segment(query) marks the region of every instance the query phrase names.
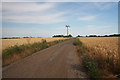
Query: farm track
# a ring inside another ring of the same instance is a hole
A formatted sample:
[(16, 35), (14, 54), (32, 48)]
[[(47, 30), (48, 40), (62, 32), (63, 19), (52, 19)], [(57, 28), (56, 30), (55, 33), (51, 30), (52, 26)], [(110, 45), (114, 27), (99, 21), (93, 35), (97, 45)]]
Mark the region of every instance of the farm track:
[(33, 54), (32, 55), (18, 61), (10, 65), (3, 68), (3, 78), (87, 78), (87, 76), (83, 67), (79, 62), (78, 58), (76, 54), (75, 47), (74, 48), (73, 43), (74, 39), (72, 39), (67, 41), (66, 41), (50, 47), (46, 49), (45, 49)]

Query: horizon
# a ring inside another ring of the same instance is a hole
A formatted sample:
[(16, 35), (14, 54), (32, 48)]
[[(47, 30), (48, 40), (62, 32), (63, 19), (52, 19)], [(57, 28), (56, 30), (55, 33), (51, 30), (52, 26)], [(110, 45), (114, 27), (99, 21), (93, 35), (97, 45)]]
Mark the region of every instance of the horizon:
[[(79, 35), (79, 34), (75, 36), (71, 36), (74, 37), (79, 37), (77, 36), (84, 37), (92, 37), (90, 36), (99, 37), (117, 37), (120, 36), (119, 32), (118, 34), (111, 34), (105, 35), (107, 34), (103, 35), (96, 35), (92, 34), (90, 35), (86, 35), (82, 36), (84, 35)], [(25, 36), (21, 37), (17, 36), (14, 36), (10, 37), (0, 37), (0, 39), (4, 39), (4, 38), (8, 39), (11, 38), (9, 39), (15, 38), (13, 39), (22, 38), (46, 38), (48, 37), (43, 37), (35, 36), (37, 37), (31, 36)], [(56, 38), (53, 36), (59, 36), (59, 33), (58, 35), (49, 36), (52, 38), (53, 37)], [(66, 35), (63, 35), (64, 38)], [(70, 33), (69, 35), (71, 35)], [(117, 35), (118, 36), (116, 36), (116, 35)], [(61, 37), (59, 37), (59, 38), (60, 38)]]
[(29, 2), (12, 2), (8, 3), (4, 2), (2, 7), (3, 7), (2, 13), (3, 20), (2, 24), (3, 26), (2, 33), (2, 37), (13, 37), (17, 36), (22, 37), (28, 36), (39, 37), (51, 37), (54, 35), (66, 35), (66, 29), (65, 25), (69, 25), (71, 26), (69, 30), (70, 34), (75, 37), (75, 36), (80, 35), (84, 36), (89, 35), (103, 35), (118, 34), (118, 2)]

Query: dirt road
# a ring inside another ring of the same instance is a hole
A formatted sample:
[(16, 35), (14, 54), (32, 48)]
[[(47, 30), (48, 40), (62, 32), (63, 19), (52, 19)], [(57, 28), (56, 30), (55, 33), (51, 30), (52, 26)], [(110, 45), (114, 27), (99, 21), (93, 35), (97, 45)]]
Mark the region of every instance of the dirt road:
[(67, 41), (66, 41), (53, 46), (38, 52), (33, 54), (33, 55), (27, 57), (12, 64), (8, 66), (3, 68), (3, 78), (85, 78), (88, 76), (85, 73), (85, 71), (82, 66), (83, 65), (79, 65), (78, 57), (76, 56), (75, 51), (75, 46), (74, 48), (73, 43), (74, 39), (72, 39)]

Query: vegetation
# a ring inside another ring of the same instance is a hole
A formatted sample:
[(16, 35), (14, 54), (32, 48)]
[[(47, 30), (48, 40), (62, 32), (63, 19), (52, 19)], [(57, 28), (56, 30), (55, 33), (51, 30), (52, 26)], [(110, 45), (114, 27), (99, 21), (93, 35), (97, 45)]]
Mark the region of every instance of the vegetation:
[(4, 39), (20, 39), (20, 37), (3, 37), (5, 38), (1, 38)]
[(52, 37), (72, 37), (72, 35), (70, 33), (68, 36), (60, 35), (55, 35)]
[(80, 58), (82, 58), (82, 62), (89, 74), (91, 78), (98, 78), (107, 77), (111, 77), (111, 74), (113, 78), (115, 74), (116, 75), (120, 74), (120, 66), (119, 62), (118, 47), (118, 38), (113, 37), (109, 38), (105, 37), (107, 38), (103, 37), (105, 38), (91, 38), (87, 37), (89, 38), (80, 38), (80, 40), (77, 38), (73, 44), (77, 46), (77, 50)]
[(83, 62), (84, 67), (86, 68), (89, 73), (90, 77), (93, 78), (99, 78), (103, 75), (102, 74), (99, 70), (98, 62), (95, 60), (87, 56), (88, 57), (84, 57)]
[(50, 42), (45, 41), (47, 40), (42, 40), (42, 42), (38, 42), (31, 44), (25, 44), (18, 46), (19, 45), (12, 46), (8, 48), (5, 49), (5, 51), (4, 49), (2, 54), (3, 60), (3, 66), (5, 66), (13, 62), (15, 62), (15, 61), (27, 56), (32, 54), (43, 49), (47, 48), (60, 42), (66, 41), (64, 40), (57, 40)]
[(79, 35), (78, 35), (77, 37), (83, 37)]
[(52, 37), (64, 37), (64, 35), (55, 35)]
[[(86, 35), (86, 37), (120, 37), (120, 34), (113, 34), (109, 35), (102, 35), (104, 36), (98, 35)], [(83, 36), (77, 35), (79, 36), (76, 37), (85, 37)]]
[(2, 50), (3, 50), (12, 46), (18, 45), (17, 46), (23, 45), (36, 43), (41, 42), (42, 42), (42, 39), (47, 40), (45, 41), (49, 42), (57, 40), (63, 40), (68, 38), (57, 37), (53, 38), (49, 37), (47, 38), (27, 38), (13, 39), (2, 39)]
[(79, 39), (80, 38), (76, 38), (76, 39), (73, 44), (76, 46), (78, 54), (79, 57), (83, 59), (81, 59), (82, 61), (82, 63), (88, 72), (91, 78), (96, 78), (100, 76), (100, 73), (98, 67), (98, 63), (94, 60), (88, 57), (87, 54), (88, 54), (87, 49)]
[(63, 36), (66, 37), (72, 37), (72, 35), (70, 34), (67, 36)]

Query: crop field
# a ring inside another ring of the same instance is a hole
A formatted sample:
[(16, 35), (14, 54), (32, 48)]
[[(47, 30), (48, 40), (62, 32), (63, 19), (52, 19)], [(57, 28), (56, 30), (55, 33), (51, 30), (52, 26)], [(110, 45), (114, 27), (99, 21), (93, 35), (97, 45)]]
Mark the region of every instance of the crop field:
[(2, 54), (3, 62), (3, 66), (9, 65), (10, 64), (20, 59), (28, 56), (34, 53), (49, 47), (56, 44), (64, 41), (68, 39), (65, 38), (25, 38), (21, 39), (3, 39), (3, 47)]
[(95, 50), (97, 53), (95, 54), (105, 57), (109, 57), (107, 56), (111, 57), (115, 57), (113, 58), (116, 59), (118, 58), (118, 38), (114, 38), (116, 37), (112, 38), (112, 37), (106, 38), (102, 37), (104, 38), (100, 38), (96, 37), (98, 38), (79, 38), (87, 48), (91, 48)]
[(28, 38), (14, 39), (2, 39), (2, 50), (3, 50), (9, 47), (16, 45), (18, 46), (24, 44), (30, 44), (38, 42), (41, 42), (43, 39), (47, 41), (48, 42), (58, 40), (65, 39), (67, 38), (53, 38), (47, 37), (49, 38)]
[(92, 59), (96, 61), (97, 61), (98, 65), (98, 67), (102, 69), (102, 73), (103, 72), (107, 74), (115, 74), (120, 73), (119, 70), (120, 72), (119, 57), (118, 51), (119, 47), (119, 43), (118, 39), (120, 39), (120, 38), (116, 37), (83, 37), (79, 38), (80, 40), (87, 49), (88, 53), (87, 56), (88, 56)]

